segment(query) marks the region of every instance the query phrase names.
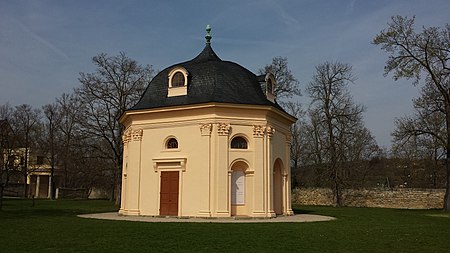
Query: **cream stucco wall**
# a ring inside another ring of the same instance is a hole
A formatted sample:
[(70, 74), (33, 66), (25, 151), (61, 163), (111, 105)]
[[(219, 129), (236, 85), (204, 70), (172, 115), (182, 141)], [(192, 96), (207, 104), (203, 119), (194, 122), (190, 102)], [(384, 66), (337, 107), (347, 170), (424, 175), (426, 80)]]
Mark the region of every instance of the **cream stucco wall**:
[[(282, 199), (284, 209), (282, 214), (291, 215), (292, 211), (290, 203), (289, 136), (289, 127), (296, 119), (270, 106), (231, 105), (227, 104), (211, 103), (201, 105), (132, 111), (127, 112), (120, 118), (126, 129), (123, 137), (124, 145), (122, 188), (122, 201), (120, 213), (126, 215), (159, 215), (160, 199), (160, 177), (162, 171), (179, 171), (178, 216), (215, 217), (228, 217), (232, 215), (243, 215), (255, 217), (275, 217), (274, 208), (273, 180), (274, 176), (273, 167), (277, 159), (281, 160), (283, 179), (279, 183), (283, 186)], [(231, 206), (231, 174), (233, 169), (243, 170), (245, 174), (245, 205)], [(248, 142), (248, 149), (230, 149), (230, 141), (236, 136), (244, 137)], [(176, 138), (178, 142), (178, 149), (167, 149), (165, 145), (168, 138)]]

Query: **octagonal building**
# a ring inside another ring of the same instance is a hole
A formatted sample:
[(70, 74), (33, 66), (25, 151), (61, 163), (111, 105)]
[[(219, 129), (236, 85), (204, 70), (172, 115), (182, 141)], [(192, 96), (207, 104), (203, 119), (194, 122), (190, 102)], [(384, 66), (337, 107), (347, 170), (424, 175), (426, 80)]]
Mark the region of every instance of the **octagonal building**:
[(206, 45), (201, 53), (191, 60), (173, 65), (159, 72), (151, 81), (138, 103), (124, 113), (120, 119), (125, 128), (123, 139), (124, 144), (121, 205), (119, 214), (127, 215), (198, 217), (220, 217), (243, 216), (269, 218), (278, 215), (292, 215), (290, 187), (290, 127), (296, 119), (284, 111), (276, 102), (274, 91), (276, 84), (274, 76), (269, 73), (260, 77), (235, 62), (221, 60), (213, 50), (210, 43), (211, 36), (207, 27)]

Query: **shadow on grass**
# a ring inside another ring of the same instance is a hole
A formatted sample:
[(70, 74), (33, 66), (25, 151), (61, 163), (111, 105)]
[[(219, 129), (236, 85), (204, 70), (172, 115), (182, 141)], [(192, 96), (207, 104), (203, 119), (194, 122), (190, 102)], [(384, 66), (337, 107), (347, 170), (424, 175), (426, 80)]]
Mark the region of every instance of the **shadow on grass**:
[(300, 208), (293, 207), (292, 209), (295, 215), (296, 214), (314, 214), (315, 212), (311, 210), (300, 209)]
[(117, 211), (118, 208), (111, 202), (106, 200), (101, 201), (97, 200), (94, 201), (90, 200), (59, 200), (37, 199), (33, 201), (32, 199), (3, 199), (3, 208), (0, 212), (0, 218), (12, 218), (16, 219), (18, 218), (49, 217), (61, 217), (74, 216), (80, 214), (90, 213), (107, 212)]

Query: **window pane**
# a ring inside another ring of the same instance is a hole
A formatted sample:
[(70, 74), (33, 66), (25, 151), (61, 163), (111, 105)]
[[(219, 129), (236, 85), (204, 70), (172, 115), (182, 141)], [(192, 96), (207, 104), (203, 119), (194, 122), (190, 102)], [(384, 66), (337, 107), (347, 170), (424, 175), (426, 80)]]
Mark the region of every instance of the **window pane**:
[(273, 93), (273, 84), (271, 79), (268, 79), (267, 82), (267, 86), (268, 92)]
[(181, 72), (177, 72), (173, 75), (172, 80), (172, 87), (179, 87), (184, 86), (185, 83), (184, 76)]
[(178, 147), (178, 143), (176, 139), (174, 138), (172, 138), (168, 140), (167, 143), (167, 149), (177, 149)]
[(231, 144), (231, 148), (236, 149), (245, 149), (249, 148), (247, 146), (247, 141), (242, 137), (236, 137), (232, 139)]

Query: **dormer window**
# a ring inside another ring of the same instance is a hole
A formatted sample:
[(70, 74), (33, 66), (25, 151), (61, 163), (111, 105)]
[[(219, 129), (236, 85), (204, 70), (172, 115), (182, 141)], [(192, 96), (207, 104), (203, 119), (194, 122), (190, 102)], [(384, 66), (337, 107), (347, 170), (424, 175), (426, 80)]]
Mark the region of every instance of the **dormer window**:
[(267, 91), (268, 93), (272, 93), (273, 95), (273, 87), (274, 89), (272, 79), (269, 78), (267, 81)]
[(188, 75), (188, 73), (186, 69), (182, 67), (179, 66), (174, 68), (169, 72), (168, 79), (168, 97), (179, 96), (187, 95)]
[(185, 85), (185, 79), (183, 74), (179, 71), (178, 71), (173, 75), (172, 80), (172, 87), (181, 87)]
[(275, 76), (271, 73), (267, 73), (265, 77), (265, 85), (266, 91), (265, 91), (267, 99), (271, 101), (272, 102), (274, 102), (275, 98), (275, 84), (276, 86)]

